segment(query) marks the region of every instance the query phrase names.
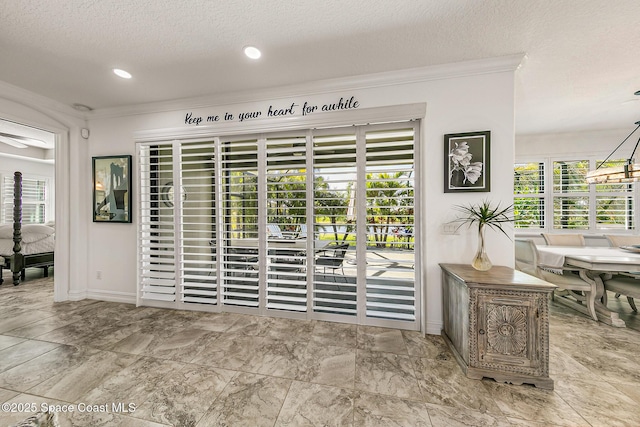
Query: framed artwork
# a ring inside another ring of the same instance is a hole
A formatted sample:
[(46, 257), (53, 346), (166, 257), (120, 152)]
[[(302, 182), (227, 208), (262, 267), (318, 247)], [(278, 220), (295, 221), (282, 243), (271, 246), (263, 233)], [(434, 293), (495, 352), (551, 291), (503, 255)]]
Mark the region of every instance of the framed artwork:
[(105, 156), (92, 158), (93, 181), (93, 222), (131, 223), (131, 207), (132, 203), (131, 188), (131, 155), (121, 155), (119, 156)]
[(479, 131), (444, 135), (444, 193), (459, 192), (490, 192), (490, 131)]

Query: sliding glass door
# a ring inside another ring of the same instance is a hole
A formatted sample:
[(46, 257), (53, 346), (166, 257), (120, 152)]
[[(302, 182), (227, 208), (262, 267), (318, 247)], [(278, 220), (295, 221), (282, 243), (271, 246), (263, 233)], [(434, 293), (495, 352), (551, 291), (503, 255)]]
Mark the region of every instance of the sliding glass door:
[(415, 273), (420, 257), (416, 257), (417, 209), (416, 172), (418, 121), (247, 136), (217, 137), (207, 141), (179, 141), (163, 144), (146, 143), (139, 146), (140, 193), (139, 214), (140, 304), (215, 311), (220, 310), (376, 325), (390, 325), (417, 330), (419, 319), (419, 278)]

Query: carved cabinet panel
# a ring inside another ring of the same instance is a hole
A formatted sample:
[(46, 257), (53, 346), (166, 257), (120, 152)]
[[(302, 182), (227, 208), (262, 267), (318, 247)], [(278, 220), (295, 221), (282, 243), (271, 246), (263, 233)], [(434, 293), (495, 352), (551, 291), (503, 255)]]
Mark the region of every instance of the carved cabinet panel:
[(540, 387), (553, 388), (553, 381), (548, 377), (549, 353), (548, 326), (548, 300), (554, 285), (506, 267), (497, 266), (486, 272), (479, 272), (466, 265), (442, 264), (444, 319), (443, 336), (468, 377), (480, 379), (486, 377), (515, 384), (530, 383)]

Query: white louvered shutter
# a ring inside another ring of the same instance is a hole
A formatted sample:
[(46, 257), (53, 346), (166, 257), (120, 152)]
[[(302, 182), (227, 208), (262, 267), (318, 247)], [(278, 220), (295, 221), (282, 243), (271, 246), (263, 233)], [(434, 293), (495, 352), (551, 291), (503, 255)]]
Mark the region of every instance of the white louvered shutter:
[[(594, 185), (596, 194), (595, 200), (596, 206), (595, 228), (598, 230), (631, 230), (635, 228), (634, 219), (635, 214), (634, 207), (635, 183), (619, 183), (615, 184), (598, 184)], [(601, 166), (605, 168), (612, 167), (621, 166), (625, 164), (627, 160), (610, 160)]]
[(258, 147), (256, 138), (249, 140), (224, 140), (221, 144), (221, 191), (222, 215), (221, 268), (222, 304), (231, 305), (249, 307), (260, 307), (258, 249)]
[[(315, 251), (313, 285), (313, 311), (351, 316), (357, 316), (357, 280), (355, 264), (356, 226), (355, 207), (356, 188), (354, 184), (357, 178), (356, 171), (356, 136), (353, 129), (320, 133), (313, 138), (314, 214), (313, 228), (319, 240), (314, 245)], [(335, 249), (341, 245), (344, 249)]]
[(174, 207), (162, 200), (161, 193), (163, 189), (167, 189), (173, 182), (173, 148), (171, 144), (140, 145), (139, 158), (140, 173), (139, 182), (140, 206), (139, 231), (139, 281), (143, 299), (163, 301), (176, 301), (176, 272)]
[(202, 304), (215, 305), (218, 301), (217, 236), (216, 192), (217, 180), (216, 155), (214, 142), (198, 142), (196, 143), (183, 143), (180, 148), (180, 160), (181, 186), (175, 188), (175, 201), (181, 204), (177, 207), (181, 217), (181, 234), (179, 243), (181, 256), (180, 265), (180, 293), (182, 302), (190, 304)]
[(302, 312), (307, 311), (306, 234), (302, 232), (306, 229), (307, 202), (306, 167), (306, 136), (266, 138), (266, 178), (267, 196), (266, 200), (267, 218), (266, 240), (267, 258), (266, 308)]
[(554, 219), (553, 228), (558, 229), (589, 229), (589, 208), (590, 202), (589, 185), (586, 181), (586, 175), (590, 163), (586, 160), (580, 160), (578, 161), (553, 161), (553, 213)]
[(372, 131), (366, 133), (366, 216), (367, 220), (366, 281), (366, 317), (411, 321), (415, 320), (415, 259), (414, 242), (415, 218), (414, 193), (415, 181), (414, 158), (414, 128), (407, 129)]
[(527, 163), (515, 164), (514, 169), (514, 222), (515, 228), (524, 229), (532, 229), (537, 230), (545, 228), (545, 172), (544, 163), (540, 162)]

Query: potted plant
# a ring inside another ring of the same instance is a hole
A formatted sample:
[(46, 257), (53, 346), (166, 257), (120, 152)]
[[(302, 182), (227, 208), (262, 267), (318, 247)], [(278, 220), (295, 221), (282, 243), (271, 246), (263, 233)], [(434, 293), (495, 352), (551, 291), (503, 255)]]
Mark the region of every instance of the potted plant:
[(485, 231), (487, 227), (498, 230), (508, 237), (509, 236), (502, 227), (504, 223), (512, 222), (514, 217), (510, 216), (513, 210), (513, 204), (503, 209), (498, 202), (495, 206), (489, 200), (485, 200), (478, 204), (456, 205), (453, 207), (463, 215), (452, 221), (460, 224), (457, 229), (466, 224), (469, 228), (476, 224), (478, 228), (478, 249), (471, 266), (477, 270), (484, 271), (488, 270), (493, 266), (485, 250)]

